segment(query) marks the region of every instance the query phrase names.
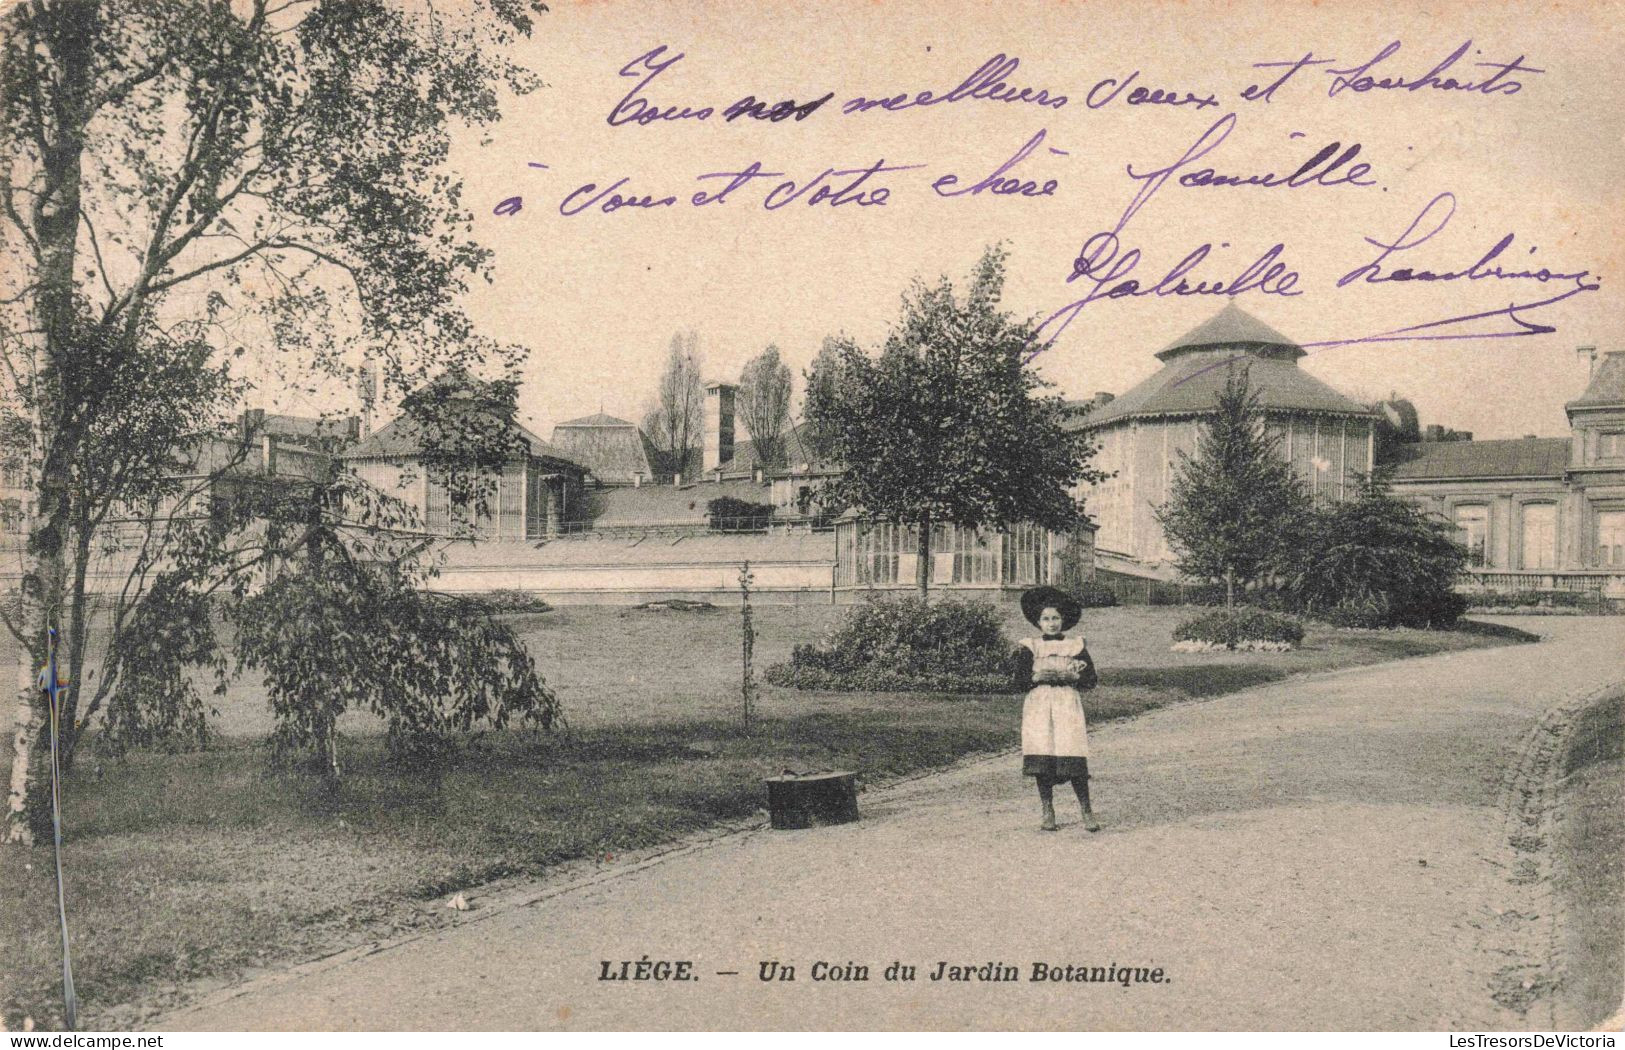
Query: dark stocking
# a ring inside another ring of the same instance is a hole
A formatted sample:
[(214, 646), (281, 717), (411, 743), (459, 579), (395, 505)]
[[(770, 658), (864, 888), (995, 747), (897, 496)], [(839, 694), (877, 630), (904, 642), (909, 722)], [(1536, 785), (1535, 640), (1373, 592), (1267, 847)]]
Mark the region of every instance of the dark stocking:
[(1042, 817), (1041, 830), (1052, 831), (1057, 829), (1053, 798), (1055, 781), (1048, 776), (1040, 775), (1036, 779), (1042, 806)]
[(1082, 810), (1084, 824), (1087, 829), (1092, 832), (1100, 830), (1100, 826), (1091, 809), (1090, 796), (1088, 783), (1090, 778), (1086, 775), (1073, 778), (1072, 783), (1076, 795)]

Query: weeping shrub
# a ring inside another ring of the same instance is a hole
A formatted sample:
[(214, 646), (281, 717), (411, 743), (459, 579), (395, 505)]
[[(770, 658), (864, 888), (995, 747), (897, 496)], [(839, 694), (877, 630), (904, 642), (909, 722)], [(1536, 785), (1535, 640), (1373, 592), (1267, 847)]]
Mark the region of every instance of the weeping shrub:
[(207, 666), (217, 672), (217, 692), (222, 689), (226, 665), (217, 648), (209, 600), (172, 577), (162, 577), (133, 607), (129, 620), (119, 630), (110, 649), (109, 669), (117, 675), (104, 715), (97, 746), (119, 756), (133, 748), (154, 746), (172, 750), (201, 748), (207, 739), (205, 703), (188, 670)]
[(1450, 525), (1407, 501), (1392, 496), (1383, 477), (1368, 479), (1357, 498), (1318, 509), (1310, 518), (1305, 539), (1282, 557), (1281, 589), (1304, 613), (1341, 622), (1361, 620), (1360, 626), (1451, 627), (1466, 608), (1466, 602), (1453, 590), (1467, 553), (1454, 539)]
[(528, 653), (511, 628), (459, 600), (419, 590), (390, 564), (368, 565), (336, 557), (285, 574), (244, 600), (233, 613), (238, 628), (237, 665), (262, 672), (276, 721), (272, 744), (281, 758), (301, 750), (322, 753), (337, 774), (334, 725), (339, 716), (354, 708), (369, 710), (385, 721), (389, 750), (399, 759), (438, 757), (450, 748), (456, 735), (482, 728), (500, 728), (514, 722), (550, 731), (560, 720), (559, 701), (543, 682)]

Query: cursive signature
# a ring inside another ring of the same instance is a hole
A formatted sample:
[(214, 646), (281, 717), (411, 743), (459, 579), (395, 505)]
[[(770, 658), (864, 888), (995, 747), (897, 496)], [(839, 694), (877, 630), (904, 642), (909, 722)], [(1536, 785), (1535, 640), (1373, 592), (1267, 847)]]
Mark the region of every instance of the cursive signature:
[[(1413, 282), (1434, 282), (1496, 280), (1530, 280), (1542, 283), (1559, 281), (1573, 283), (1575, 292), (1594, 290), (1597, 286), (1589, 271), (1562, 272), (1543, 267), (1536, 269), (1509, 269), (1497, 261), (1512, 245), (1516, 235), (1508, 233), (1474, 262), (1464, 268), (1439, 270), (1391, 265), (1390, 257), (1414, 249), (1430, 240), (1446, 227), (1457, 209), (1454, 193), (1442, 192), (1432, 199), (1398, 237), (1389, 242), (1366, 236), (1365, 242), (1382, 250), (1375, 259), (1345, 274), (1336, 284), (1341, 288), (1355, 282), (1374, 284)], [(1532, 245), (1528, 254), (1534, 254), (1536, 250)]]
[(1215, 250), (1210, 242), (1196, 247), (1154, 281), (1146, 282), (1128, 276), (1139, 268), (1143, 256), (1137, 247), (1122, 251), (1117, 232), (1101, 231), (1088, 239), (1076, 259), (1068, 283), (1082, 279), (1093, 286), (1083, 297), (1056, 310), (1038, 325), (1025, 358), (1028, 362), (1052, 345), (1085, 308), (1098, 300), (1153, 297), (1157, 298), (1222, 295), (1232, 297), (1251, 292), (1263, 295), (1296, 296), (1303, 293), (1295, 288), (1300, 274), (1281, 259), (1287, 250), (1280, 242), (1263, 251), (1229, 278), (1196, 278), (1196, 272)]

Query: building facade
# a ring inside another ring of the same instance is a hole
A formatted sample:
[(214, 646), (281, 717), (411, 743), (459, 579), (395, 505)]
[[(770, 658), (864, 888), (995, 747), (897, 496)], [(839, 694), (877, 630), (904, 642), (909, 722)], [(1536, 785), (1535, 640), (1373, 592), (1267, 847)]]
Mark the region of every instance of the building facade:
[(1611, 352), (1598, 359), (1592, 350), (1590, 379), (1582, 395), (1565, 406), (1571, 432), (1567, 437), (1482, 441), (1424, 442), (1403, 450), (1394, 477), (1394, 491), (1452, 523), (1468, 551), (1471, 582), (1495, 590), (1597, 590), (1612, 598), (1625, 597), (1625, 352)]
[(1169, 497), (1183, 455), (1196, 456), (1204, 420), (1213, 414), (1232, 368), (1244, 368), (1281, 450), (1316, 499), (1335, 500), (1352, 494), (1373, 463), (1376, 413), (1300, 369), (1298, 361), (1307, 353), (1293, 342), (1232, 304), (1155, 355), (1163, 367), (1122, 395), (1097, 394), (1092, 401), (1077, 403), (1076, 427), (1088, 433), (1099, 449), (1093, 465), (1111, 476), (1078, 492), (1098, 527), (1095, 539), (1097, 565), (1116, 571), (1170, 580), (1176, 576), (1175, 557), (1156, 514)]
[(361, 480), (402, 503), (428, 535), (488, 542), (524, 543), (559, 535), (575, 520), (583, 503), (585, 467), (516, 423), (520, 446), (501, 467), (479, 480), (485, 498), (470, 506), (460, 502), (447, 483), (425, 459), (425, 443), (410, 420), (402, 416), (339, 455)]

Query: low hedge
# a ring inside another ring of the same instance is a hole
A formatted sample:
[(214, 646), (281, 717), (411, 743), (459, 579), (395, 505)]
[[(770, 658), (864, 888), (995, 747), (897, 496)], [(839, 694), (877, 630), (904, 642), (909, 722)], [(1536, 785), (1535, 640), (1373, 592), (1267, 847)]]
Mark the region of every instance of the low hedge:
[(1302, 611), (1314, 619), (1332, 626), (1361, 629), (1390, 629), (1400, 627), (1427, 629), (1451, 629), (1468, 609), (1468, 600), (1457, 593), (1446, 591), (1409, 595), (1407, 605), (1396, 606), (1390, 594), (1378, 593), (1342, 599), (1333, 605), (1313, 607)]
[(1376, 598), (1366, 598), (1344, 601), (1331, 608), (1317, 612), (1316, 618), (1333, 626), (1363, 629), (1375, 629), (1391, 627), (1393, 623), (1393, 613), (1388, 601)]
[(1011, 692), (1013, 678), (1008, 672), (971, 674), (905, 673), (885, 668), (873, 667), (861, 670), (841, 671), (786, 662), (769, 667), (763, 677), (772, 685), (798, 689), (849, 692), (928, 692), (956, 694), (982, 694)]
[(1119, 600), (1115, 592), (1106, 587), (1095, 584), (1087, 584), (1075, 589), (1074, 593), (1085, 608), (1099, 608), (1114, 607), (1119, 604)]
[(771, 684), (797, 688), (848, 691), (912, 691), (980, 693), (1010, 689), (1009, 655), (1013, 646), (1004, 633), (999, 615), (991, 605), (951, 599), (928, 602), (918, 597), (873, 597), (852, 609), (818, 643), (795, 645), (790, 661), (768, 667), (763, 676)]
[(1473, 607), (1519, 608), (1593, 608), (1597, 603), (1596, 596), (1589, 592), (1522, 590), (1518, 591), (1493, 591), (1475, 592), (1466, 597)]
[(771, 504), (762, 504), (726, 496), (709, 500), (707, 504), (707, 519), (709, 530), (725, 532), (754, 532), (768, 530), (776, 508)]
[(1183, 622), (1174, 629), (1173, 636), (1176, 642), (1195, 642), (1235, 649), (1249, 642), (1280, 643), (1295, 646), (1303, 640), (1304, 628), (1300, 622), (1291, 617), (1259, 609), (1242, 607), (1214, 611)]

